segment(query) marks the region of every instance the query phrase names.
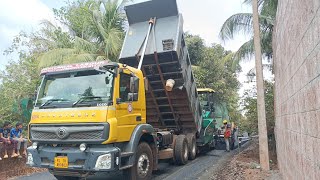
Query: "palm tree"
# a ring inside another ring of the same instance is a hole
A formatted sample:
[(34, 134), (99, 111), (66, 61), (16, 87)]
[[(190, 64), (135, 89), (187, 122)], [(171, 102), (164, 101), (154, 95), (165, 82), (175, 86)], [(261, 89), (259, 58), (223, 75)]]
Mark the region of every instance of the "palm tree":
[[(49, 21), (42, 21), (43, 28), (38, 33), (33, 35), (31, 39), (35, 47), (34, 49), (38, 52), (39, 66), (43, 67), (61, 64), (67, 64), (77, 62), (97, 61), (103, 59), (111, 59), (116, 60), (118, 57), (124, 37), (124, 32), (123, 27), (125, 20), (123, 12), (121, 12), (124, 1), (113, 0), (103, 1), (87, 0), (69, 5), (67, 10), (64, 9), (60, 11), (60, 15), (56, 13), (60, 22), (65, 27), (62, 27), (55, 25)], [(68, 30), (67, 32), (63, 31), (63, 28)]]
[[(233, 15), (226, 20), (220, 30), (219, 37), (224, 41), (228, 40), (233, 39), (235, 35), (241, 32), (247, 35), (252, 36), (249, 41), (245, 42), (237, 51), (234, 56), (234, 62), (237, 63), (243, 59), (248, 58), (254, 53), (253, 30), (253, 26), (252, 23), (253, 19), (252, 13), (239, 13)], [(262, 54), (269, 59), (271, 59), (273, 54), (272, 49), (272, 32), (273, 32), (276, 15), (278, 0), (258, 0), (259, 8), (259, 17), (261, 37)], [(244, 4), (251, 4), (251, 0), (244, 0)]]

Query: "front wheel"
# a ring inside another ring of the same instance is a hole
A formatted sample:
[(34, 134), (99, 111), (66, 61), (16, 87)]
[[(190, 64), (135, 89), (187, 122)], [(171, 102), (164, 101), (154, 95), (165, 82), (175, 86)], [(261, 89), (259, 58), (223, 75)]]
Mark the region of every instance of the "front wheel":
[(134, 165), (130, 168), (126, 170), (125, 171), (125, 176), (129, 178), (127, 179), (134, 180), (147, 180), (151, 179), (153, 167), (153, 160), (152, 151), (150, 147), (147, 143), (143, 142), (138, 145), (135, 161)]

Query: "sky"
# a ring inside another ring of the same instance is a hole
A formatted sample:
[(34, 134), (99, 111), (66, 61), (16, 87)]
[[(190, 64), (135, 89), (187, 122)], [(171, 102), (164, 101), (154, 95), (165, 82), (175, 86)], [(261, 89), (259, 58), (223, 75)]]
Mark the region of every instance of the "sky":
[[(205, 41), (207, 45), (214, 43), (220, 43), (228, 50), (235, 51), (248, 39), (241, 34), (233, 40), (226, 42), (221, 42), (218, 36), (220, 28), (225, 20), (233, 14), (243, 12), (251, 12), (251, 7), (242, 4), (243, 0), (177, 0), (178, 4), (179, 10), (183, 15), (184, 19), (184, 30), (196, 35), (200, 35)], [(64, 5), (67, 0), (1, 0), (0, 13), (0, 69), (3, 69), (11, 57), (2, 56), (2, 52), (10, 46), (12, 42), (12, 39), (22, 31), (30, 32), (39, 28), (39, 23), (44, 19), (53, 20), (52, 8), (58, 8)], [(246, 77), (244, 76), (250, 69), (254, 68), (254, 59), (241, 64), (243, 71), (239, 76), (240, 83), (246, 81)], [(239, 92), (240, 96), (243, 91), (249, 85), (245, 85)], [(138, 2), (143, 0), (134, 0)]]

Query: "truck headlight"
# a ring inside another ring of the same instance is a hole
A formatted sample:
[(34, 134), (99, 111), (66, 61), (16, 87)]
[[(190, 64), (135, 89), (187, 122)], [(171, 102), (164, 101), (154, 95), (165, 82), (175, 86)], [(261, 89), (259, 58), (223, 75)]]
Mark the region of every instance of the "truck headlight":
[(80, 144), (79, 148), (81, 152), (84, 152), (86, 149), (87, 148), (85, 143), (81, 143), (83, 144)]
[(39, 148), (38, 147), (38, 143), (37, 142), (33, 142), (32, 144), (32, 148), (35, 149)]
[(27, 163), (26, 164), (30, 165), (34, 165), (33, 156), (31, 153), (28, 153), (27, 156)]
[(97, 160), (96, 162), (95, 169), (110, 169), (111, 167), (111, 159), (112, 155), (110, 153), (108, 154), (100, 155)]

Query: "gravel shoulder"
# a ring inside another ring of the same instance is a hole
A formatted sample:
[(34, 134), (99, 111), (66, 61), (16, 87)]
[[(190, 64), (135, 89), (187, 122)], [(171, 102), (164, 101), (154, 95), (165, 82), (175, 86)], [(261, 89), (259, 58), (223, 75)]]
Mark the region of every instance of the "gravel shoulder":
[(239, 150), (235, 150), (231, 156), (226, 156), (220, 159), (220, 161), (217, 165), (206, 170), (198, 179), (205, 180), (217, 180), (215, 179), (224, 180), (283, 180), (279, 172), (276, 161), (276, 157), (271, 157), (272, 161), (270, 163), (271, 170), (267, 172), (261, 170), (259, 162), (259, 149), (257, 139), (249, 142), (247, 146), (242, 148), (239, 154)]

